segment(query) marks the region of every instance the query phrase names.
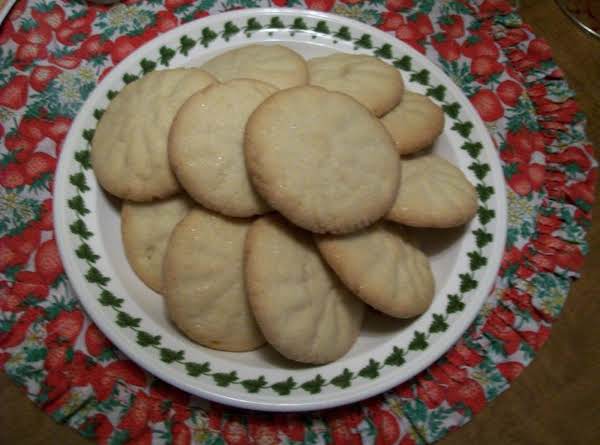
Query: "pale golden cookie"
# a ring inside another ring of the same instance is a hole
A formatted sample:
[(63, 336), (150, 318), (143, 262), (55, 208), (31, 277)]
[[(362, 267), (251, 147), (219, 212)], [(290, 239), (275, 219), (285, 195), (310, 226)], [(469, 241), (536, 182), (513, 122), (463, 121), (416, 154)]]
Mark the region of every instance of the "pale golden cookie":
[(328, 56), (310, 59), (307, 63), (309, 71), (309, 83), (333, 91), (341, 92), (349, 95), (368, 108), (377, 116), (381, 116), (391, 110), (401, 101), (404, 90), (404, 83), (398, 70), (392, 66), (372, 56), (341, 53), (336, 53)]
[(187, 196), (179, 195), (165, 200), (146, 203), (138, 203), (127, 201), (123, 203), (121, 211), (121, 229), (125, 253), (131, 266), (140, 279), (148, 286), (160, 294), (163, 287), (162, 273), (164, 256), (169, 238), (173, 229), (180, 220), (187, 214), (193, 203)]
[(273, 85), (282, 89), (306, 84), (308, 80), (308, 71), (303, 57), (287, 47), (280, 45), (258, 45), (254, 44), (241, 47), (221, 54), (205, 63), (202, 68), (209, 72), (222, 82), (234, 79), (245, 78), (259, 80)]
[(192, 340), (202, 345), (215, 349), (227, 351), (246, 351), (255, 349), (264, 343), (264, 339), (251, 313), (243, 280), (243, 253), (246, 234), (251, 223), (249, 219), (230, 219), (196, 207), (175, 227), (169, 242), (164, 264), (164, 274), (165, 294), (169, 315), (176, 325)]
[(409, 91), (405, 91), (401, 102), (394, 108), (381, 118), (381, 120), (392, 137), (400, 154), (404, 155), (416, 152), (432, 145), (438, 136), (443, 132), (444, 126), (444, 114), (443, 110), (426, 96)]
[(249, 230), (246, 243), (245, 268), (245, 278), (252, 310), (267, 341), (286, 358), (306, 363), (321, 364), (333, 361), (343, 356), (351, 347), (359, 334), (364, 314), (364, 304), (347, 290), (328, 267), (320, 256), (309, 233), (291, 225), (278, 215), (270, 215), (257, 220)]
[(169, 158), (173, 169), (183, 188), (199, 203), (206, 207), (223, 214), (236, 217), (247, 217), (268, 212), (270, 208), (255, 191), (249, 180), (245, 165), (243, 144), (244, 140), (244, 130), (249, 116), (260, 103), (278, 89), (259, 80), (239, 79), (211, 86), (193, 95), (181, 108), (174, 119), (169, 138)]
[(165, 198), (175, 194), (181, 189), (169, 165), (167, 151), (167, 138), (172, 121), (179, 107), (194, 93), (213, 83), (214, 79), (210, 74), (198, 69), (174, 69), (151, 72), (142, 78), (127, 85), (112, 101), (103, 115), (96, 129), (92, 144), (91, 157), (92, 165), (97, 178), (102, 187), (115, 196), (132, 201), (148, 201)]
[(401, 182), (396, 200), (392, 208), (388, 214), (387, 219), (410, 226), (419, 227), (444, 228), (458, 226), (469, 222), (477, 211), (478, 199), (476, 190), (459, 169), (444, 159), (435, 155), (426, 155), (413, 158), (407, 158), (403, 160), (403, 169)]
[(358, 102), (346, 95), (311, 86), (304, 86), (280, 91), (272, 95), (256, 109), (247, 123), (245, 148), (246, 164), (254, 187), (266, 201), (292, 222), (310, 231), (321, 233), (346, 233), (360, 229), (379, 219), (389, 211), (397, 193), (400, 174), (400, 160), (391, 138), (379, 120)]
[(317, 245), (322, 255), (346, 286), (365, 302), (382, 312), (391, 316), (401, 318), (410, 318), (425, 312), (431, 303), (434, 295), (434, 279), (427, 257), (408, 238), (402, 227), (383, 222), (356, 233), (342, 236), (315, 236)]

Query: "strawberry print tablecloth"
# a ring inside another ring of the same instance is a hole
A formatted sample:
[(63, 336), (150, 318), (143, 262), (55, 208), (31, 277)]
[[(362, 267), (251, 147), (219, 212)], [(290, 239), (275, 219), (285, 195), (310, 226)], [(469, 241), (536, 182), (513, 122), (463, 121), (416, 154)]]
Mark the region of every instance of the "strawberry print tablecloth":
[[(505, 0), (272, 0), (132, 0), (101, 8), (83, 1), (18, 0), (0, 29), (0, 366), (47, 415), (102, 443), (242, 444), (246, 443), (319, 444), (430, 444), (465, 423), (509, 386), (548, 338), (553, 320), (558, 316), (587, 249), (584, 237), (589, 226), (597, 172), (591, 146), (585, 140), (583, 117), (545, 40), (536, 37)], [(100, 79), (132, 51), (153, 38), (185, 22), (234, 8), (284, 6), (330, 11), (371, 24), (403, 40), (438, 64), (464, 91), (485, 121), (502, 159), (508, 187), (508, 238), (504, 259), (493, 290), (473, 325), (445, 356), (415, 378), (378, 397), (338, 409), (302, 414), (267, 414), (237, 410), (196, 399), (152, 377), (123, 356), (85, 315), (64, 274), (53, 233), (52, 208), (53, 173), (66, 134), (81, 105)]]

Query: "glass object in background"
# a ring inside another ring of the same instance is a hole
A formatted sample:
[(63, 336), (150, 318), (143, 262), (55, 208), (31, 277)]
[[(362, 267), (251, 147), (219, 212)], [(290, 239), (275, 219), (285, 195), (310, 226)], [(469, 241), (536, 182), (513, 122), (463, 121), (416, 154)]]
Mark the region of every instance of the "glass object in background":
[(600, 0), (555, 0), (564, 13), (575, 23), (586, 32), (597, 38), (600, 38)]

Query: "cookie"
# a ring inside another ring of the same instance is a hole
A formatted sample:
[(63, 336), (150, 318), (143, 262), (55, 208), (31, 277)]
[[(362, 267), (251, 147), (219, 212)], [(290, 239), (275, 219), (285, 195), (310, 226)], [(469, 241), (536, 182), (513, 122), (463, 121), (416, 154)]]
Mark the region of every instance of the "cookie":
[(388, 214), (387, 219), (410, 226), (419, 227), (444, 228), (459, 226), (470, 221), (477, 211), (478, 199), (476, 190), (459, 169), (444, 159), (435, 155), (426, 155), (413, 158), (407, 158), (403, 160), (403, 169), (401, 182), (396, 200), (392, 208)]
[(220, 81), (225, 82), (233, 79), (244, 78), (259, 80), (273, 85), (282, 89), (306, 84), (308, 80), (308, 73), (306, 63), (302, 56), (282, 45), (258, 45), (254, 44), (235, 49), (221, 54), (205, 63), (202, 68), (210, 73)]
[(377, 116), (381, 116), (391, 110), (401, 101), (404, 90), (404, 84), (399, 71), (392, 66), (372, 56), (340, 53), (336, 53), (328, 56), (310, 59), (307, 63), (309, 72), (309, 83), (333, 91), (341, 92), (349, 95), (365, 106)]
[(138, 203), (127, 201), (123, 203), (121, 211), (121, 230), (125, 253), (130, 265), (139, 278), (148, 286), (160, 294), (163, 288), (162, 272), (164, 256), (169, 238), (174, 227), (188, 212), (193, 204), (186, 196), (179, 195), (165, 200), (146, 203)]
[(169, 136), (169, 158), (173, 169), (181, 185), (197, 202), (210, 209), (229, 216), (240, 217), (247, 217), (268, 212), (269, 207), (253, 188), (248, 177), (245, 164), (243, 147), (244, 131), (247, 120), (256, 107), (278, 89), (258, 80), (238, 79), (211, 86), (193, 95), (181, 108), (174, 119)]
[(255, 110), (246, 124), (245, 145), (246, 165), (255, 188), (268, 203), (295, 224), (313, 232), (324, 233), (346, 233), (357, 230), (376, 221), (388, 212), (396, 196), (400, 173), (400, 160), (391, 138), (379, 120), (363, 106), (347, 95), (312, 86), (305, 86), (282, 90), (272, 95)]
[(245, 278), (250, 304), (257, 321), (267, 341), (286, 358), (305, 363), (321, 364), (333, 361), (343, 356), (351, 347), (359, 334), (364, 314), (364, 304), (347, 290), (328, 267), (320, 256), (309, 233), (291, 225), (278, 215), (269, 215), (255, 221), (248, 232), (245, 249)]
[(244, 219), (230, 219), (196, 207), (175, 227), (168, 244), (164, 265), (165, 296), (169, 315), (178, 328), (193, 341), (210, 348), (227, 351), (246, 351), (255, 349), (264, 343), (264, 339), (251, 312), (243, 281), (243, 256), (245, 237), (252, 220)]
[(443, 110), (426, 96), (414, 92), (406, 91), (403, 96), (402, 101), (394, 108), (380, 119), (391, 135), (400, 154), (404, 155), (413, 153), (432, 145), (438, 136), (443, 132), (444, 126), (444, 114)]
[(99, 122), (92, 141), (91, 162), (100, 185), (110, 193), (122, 199), (139, 202), (165, 198), (175, 194), (181, 189), (169, 165), (167, 151), (167, 138), (172, 121), (179, 107), (194, 93), (213, 83), (214, 79), (210, 74), (198, 69), (174, 69), (151, 72), (142, 78), (127, 85), (111, 102)]
[(357, 233), (341, 236), (315, 236), (316, 242), (319, 250), (327, 262), (346, 286), (367, 304), (388, 315), (400, 318), (410, 318), (425, 312), (431, 303), (434, 295), (434, 280), (428, 259), (412, 242), (401, 227), (390, 223), (382, 222)]

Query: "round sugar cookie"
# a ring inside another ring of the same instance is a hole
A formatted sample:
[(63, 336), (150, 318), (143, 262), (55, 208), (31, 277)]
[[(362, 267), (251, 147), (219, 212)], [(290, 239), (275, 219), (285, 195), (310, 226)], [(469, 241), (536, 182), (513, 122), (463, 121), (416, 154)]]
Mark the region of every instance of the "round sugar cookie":
[(392, 66), (372, 56), (340, 53), (336, 53), (328, 56), (310, 59), (307, 63), (309, 72), (309, 83), (333, 91), (341, 92), (349, 95), (365, 106), (377, 116), (382, 116), (397, 105), (401, 101), (404, 90), (404, 83), (398, 70)]
[(310, 231), (321, 233), (348, 233), (369, 225), (388, 212), (396, 196), (400, 174), (400, 160), (391, 138), (379, 120), (360, 104), (347, 95), (312, 86), (305, 86), (282, 90), (272, 95), (255, 110), (246, 124), (245, 147), (246, 165), (255, 188), (266, 201), (292, 222)]
[(305, 60), (296, 52), (282, 45), (261, 45), (253, 44), (229, 51), (219, 55), (205, 63), (202, 68), (216, 77), (219, 81), (224, 82), (234, 79), (245, 78), (259, 80), (270, 84), (282, 89), (306, 84), (308, 80), (308, 72)]
[(215, 349), (227, 351), (246, 351), (256, 349), (264, 343), (264, 339), (251, 312), (243, 280), (243, 255), (245, 239), (251, 220), (245, 219), (232, 219), (215, 214), (195, 206), (175, 228), (170, 239), (165, 257), (164, 274), (165, 294), (168, 312), (174, 323), (192, 340), (202, 345)]
[(163, 260), (169, 238), (174, 227), (188, 212), (194, 203), (186, 196), (178, 195), (164, 200), (145, 203), (138, 203), (127, 201), (123, 203), (121, 211), (121, 229), (125, 254), (133, 270), (144, 283), (160, 294), (163, 288)]
[(174, 69), (151, 72), (142, 78), (127, 85), (112, 101), (102, 116), (94, 134), (91, 152), (91, 162), (97, 178), (103, 188), (117, 197), (133, 201), (148, 201), (165, 198), (175, 194), (181, 189), (169, 165), (167, 151), (167, 138), (172, 121), (179, 107), (194, 93), (213, 83), (214, 79), (210, 74), (198, 69)]
[(261, 81), (245, 79), (239, 79), (213, 85), (193, 95), (180, 109), (173, 122), (169, 137), (169, 158), (173, 169), (181, 185), (194, 199), (205, 207), (229, 216), (246, 217), (267, 212), (270, 208), (256, 192), (249, 180), (245, 164), (243, 147), (245, 126), (249, 116), (260, 103), (278, 89)]
[(427, 155), (403, 159), (403, 169), (401, 182), (396, 200), (392, 208), (388, 214), (387, 219), (410, 226), (419, 227), (444, 228), (459, 226), (468, 222), (476, 214), (478, 203), (477, 192), (473, 186), (459, 169), (444, 159), (435, 155)]
[(253, 313), (267, 341), (286, 358), (305, 363), (321, 364), (333, 361), (343, 356), (353, 345), (361, 328), (364, 312), (364, 304), (347, 290), (328, 267), (320, 256), (309, 233), (291, 225), (278, 215), (271, 215), (260, 218), (253, 223), (248, 233), (245, 250), (245, 280)]
[(400, 154), (404, 155), (416, 152), (433, 144), (436, 139), (442, 132), (444, 128), (444, 114), (443, 110), (426, 96), (409, 91), (405, 91), (401, 102), (384, 116), (380, 119), (391, 135)]
[(408, 238), (400, 226), (383, 222), (352, 234), (341, 236), (316, 236), (316, 242), (320, 252), (344, 284), (366, 303), (387, 315), (400, 318), (410, 318), (425, 312), (431, 303), (434, 295), (434, 280), (428, 259)]

